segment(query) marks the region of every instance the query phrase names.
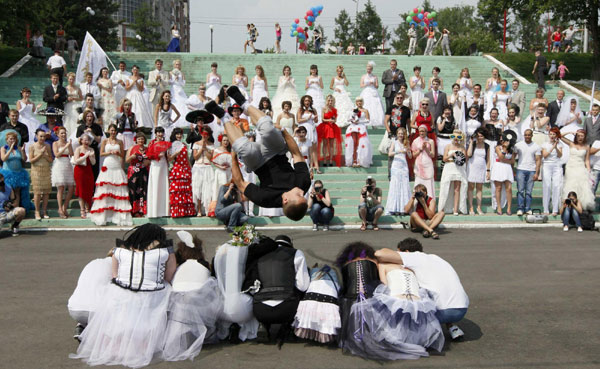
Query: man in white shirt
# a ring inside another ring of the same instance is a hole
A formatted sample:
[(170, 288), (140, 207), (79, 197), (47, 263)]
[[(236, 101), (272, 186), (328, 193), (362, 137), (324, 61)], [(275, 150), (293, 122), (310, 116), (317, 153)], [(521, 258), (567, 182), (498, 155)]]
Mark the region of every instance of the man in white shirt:
[(149, 98), (153, 106), (152, 112), (154, 112), (156, 106), (159, 102), (160, 97), (163, 91), (169, 89), (169, 75), (167, 71), (162, 70), (163, 61), (158, 58), (155, 62), (155, 67), (156, 69), (150, 72), (148, 78), (148, 85), (150, 88), (150, 94)]
[[(85, 74), (85, 82), (82, 82), (79, 87), (84, 97), (88, 94), (92, 94), (94, 98), (94, 106), (97, 106), (96, 102), (102, 97), (100, 91), (93, 81), (93, 75), (90, 71)], [(85, 98), (82, 102), (82, 108), (85, 108)]]
[[(269, 333), (270, 324), (282, 324), (277, 336), (280, 345), (291, 328), (291, 324), (295, 316), (302, 293), (308, 289), (310, 282), (310, 277), (303, 252), (293, 248), (293, 244), (290, 238), (284, 235), (280, 235), (275, 238), (276, 248), (268, 242), (259, 243), (254, 250), (255, 255), (248, 254), (248, 269), (246, 280), (254, 281), (254, 287), (260, 286), (254, 296), (253, 312), (256, 319), (264, 325)], [(263, 248), (265, 252), (261, 255), (257, 255), (259, 248)]]
[(51, 74), (56, 73), (59, 77), (59, 85), (62, 86), (63, 82), (63, 76), (66, 76), (67, 71), (66, 67), (66, 63), (64, 59), (60, 54), (61, 54), (60, 50), (55, 50), (54, 55), (49, 58), (47, 62), (47, 67)]
[(110, 78), (115, 89), (115, 100), (119, 108), (121, 104), (126, 95), (127, 91), (125, 90), (126, 82), (132, 74), (126, 70), (126, 64), (124, 61), (120, 61), (118, 70), (113, 71)]
[(518, 192), (517, 191), (518, 208), (517, 215), (521, 217), (524, 213), (532, 214), (531, 208), (532, 194), (534, 183), (539, 177), (541, 162), (541, 150), (540, 146), (532, 141), (533, 132), (530, 128), (524, 131), (524, 140), (516, 144), (514, 150), (518, 156), (518, 163), (516, 172), (516, 176)]
[(445, 323), (453, 340), (463, 337), (464, 333), (456, 324), (466, 315), (469, 304), (469, 299), (454, 268), (446, 261), (436, 255), (424, 253), (421, 243), (413, 238), (407, 238), (397, 244), (398, 251), (385, 248), (376, 251), (375, 255), (380, 263), (389, 263), (400, 264), (412, 270), (415, 274), (420, 286), (428, 291), (435, 303), (437, 310), (436, 315), (441, 324)]
[(570, 51), (572, 49), (573, 41), (573, 37), (576, 32), (580, 31), (580, 29), (574, 29), (574, 25), (570, 25), (567, 29), (562, 32), (564, 36), (563, 45), (567, 46), (566, 47), (564, 51), (565, 53)]

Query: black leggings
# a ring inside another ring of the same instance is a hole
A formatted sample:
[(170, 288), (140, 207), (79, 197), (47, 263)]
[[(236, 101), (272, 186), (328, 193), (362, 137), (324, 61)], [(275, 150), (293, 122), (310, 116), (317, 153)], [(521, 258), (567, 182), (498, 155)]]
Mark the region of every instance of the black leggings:
[(280, 324), (291, 323), (295, 316), (299, 302), (298, 298), (292, 298), (272, 307), (261, 302), (254, 302), (253, 307), (253, 311), (256, 318), (259, 322), (266, 324)]

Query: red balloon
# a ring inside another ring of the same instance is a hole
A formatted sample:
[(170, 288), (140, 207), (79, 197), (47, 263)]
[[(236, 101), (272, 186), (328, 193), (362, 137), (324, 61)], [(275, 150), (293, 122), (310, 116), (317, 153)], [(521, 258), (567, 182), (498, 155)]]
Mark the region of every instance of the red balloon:
[(429, 24), (430, 20), (431, 19), (424, 18), (423, 21), (427, 24)]
[(294, 21), (297, 25), (299, 23), (299, 19), (296, 18)]
[(297, 27), (297, 29), (296, 29), (298, 33), (304, 33), (304, 29), (301, 27)]
[(312, 10), (308, 10), (306, 14), (308, 16), (313, 16), (314, 15)]
[(419, 9), (418, 8), (414, 8), (413, 11), (416, 15), (417, 14), (419, 13)]
[(308, 26), (312, 26), (313, 24), (313, 22), (307, 22)]
[(424, 17), (427, 17), (429, 13), (430, 12), (424, 12)]
[(414, 17), (413, 15), (413, 20), (418, 23), (420, 23), (420, 22), (419, 18), (415, 15)]

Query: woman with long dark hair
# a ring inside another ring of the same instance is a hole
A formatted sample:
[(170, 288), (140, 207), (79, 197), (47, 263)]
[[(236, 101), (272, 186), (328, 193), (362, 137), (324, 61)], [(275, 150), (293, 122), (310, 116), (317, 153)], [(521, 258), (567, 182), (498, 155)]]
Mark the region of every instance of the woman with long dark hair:
[(192, 173), (188, 155), (187, 146), (182, 142), (183, 132), (183, 128), (175, 127), (170, 138), (171, 146), (168, 152), (168, 161), (173, 163), (169, 176), (170, 215), (174, 218), (181, 217), (192, 216), (196, 215), (196, 212), (193, 200), (192, 183)]
[(146, 138), (142, 132), (136, 133), (136, 145), (130, 148), (126, 156), (126, 161), (129, 165), (127, 174), (128, 178), (128, 183), (129, 197), (132, 207), (132, 217), (143, 217), (147, 212), (147, 201), (148, 181), (150, 160), (147, 155)]

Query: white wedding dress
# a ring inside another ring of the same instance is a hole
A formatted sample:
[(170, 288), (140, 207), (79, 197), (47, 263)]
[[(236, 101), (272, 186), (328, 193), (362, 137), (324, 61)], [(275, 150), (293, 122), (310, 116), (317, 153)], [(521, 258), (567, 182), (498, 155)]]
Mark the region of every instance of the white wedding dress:
[(566, 165), (562, 195), (562, 199), (567, 198), (568, 193), (572, 191), (577, 194), (577, 198), (581, 204), (584, 210), (592, 211), (595, 206), (595, 197), (592, 191), (592, 181), (589, 173), (585, 165), (586, 150), (583, 150), (572, 147), (569, 151), (569, 158)]
[(412, 108), (413, 112), (419, 110), (421, 101), (424, 97), (424, 86), (421, 80), (421, 77), (413, 76), (411, 78), (411, 82), (416, 82), (415, 87), (411, 88)]
[[(186, 82), (180, 70), (174, 69), (170, 72), (171, 96), (171, 102), (176, 108), (180, 114), (180, 118), (174, 123), (174, 127), (188, 127), (189, 123), (185, 120), (188, 110), (186, 103), (188, 97), (185, 92), (184, 89)], [(172, 119), (176, 116), (174, 112), (172, 114)]]
[(211, 99), (214, 100), (218, 95), (220, 91), (221, 87), (221, 85), (219, 77), (215, 75), (210, 75), (210, 77), (208, 81), (205, 86), (206, 88), (205, 95)]
[(370, 118), (369, 125), (372, 127), (383, 127), (384, 123), (384, 109), (381, 101), (381, 97), (375, 85), (378, 77), (368, 74), (363, 77), (363, 81), (365, 85), (360, 95), (364, 101), (364, 107), (369, 113)]
[[(453, 181), (457, 181), (461, 182), (460, 190), (458, 211), (463, 214), (467, 214), (467, 207), (466, 203), (467, 195), (467, 182), (466, 163), (460, 166), (455, 164), (453, 161), (445, 163), (440, 182), (440, 191), (438, 199), (438, 211), (443, 211), (447, 214), (453, 213), (454, 201), (454, 188), (452, 184)], [(458, 150), (449, 150), (448, 153), (449, 158)]]
[(344, 127), (350, 124), (350, 119), (352, 118), (353, 114), (354, 105), (350, 97), (350, 93), (346, 91), (344, 79), (339, 79), (336, 77), (334, 77), (334, 89), (333, 96), (335, 99), (335, 107), (338, 113), (336, 124), (341, 127)]
[[(132, 110), (134, 113), (138, 122), (138, 127), (143, 127), (154, 128), (154, 121), (152, 113), (151, 106), (147, 98), (145, 98), (144, 93), (137, 88), (134, 84), (128, 92), (126, 96), (132, 103)], [(129, 83), (134, 83), (140, 84), (144, 82), (140, 77), (135, 83), (131, 77), (130, 76)]]
[(393, 144), (395, 152), (391, 168), (389, 190), (385, 208), (387, 216), (392, 213), (403, 213), (405, 212), (404, 208), (411, 196), (411, 193), (409, 181), (409, 171), (405, 152), (399, 152), (409, 150), (411, 149), (406, 147), (396, 139)]
[[(35, 132), (40, 125), (40, 122), (34, 117), (33, 108), (36, 106), (32, 103), (30, 104), (26, 104), (21, 101), (21, 108), (19, 111), (19, 121), (27, 126), (29, 135), (29, 141), (24, 144), (29, 144), (33, 143), (36, 135)], [(27, 155), (29, 151), (27, 145), (26, 147), (27, 151), (26, 150)]]
[(279, 76), (278, 87), (274, 97), (272, 101), (273, 117), (277, 117), (282, 111), (282, 101), (290, 101), (292, 104), (291, 112), (295, 112), (300, 106), (300, 99), (297, 92), (294, 78), (290, 76), (287, 80), (285, 76)]
[(320, 123), (322, 119), (322, 109), (324, 108), (325, 104), (324, 96), (323, 91), (319, 84), (319, 77), (317, 76), (315, 77), (308, 77), (308, 83), (309, 87), (306, 91), (306, 94), (312, 97), (313, 102), (313, 106), (317, 111), (319, 117), (317, 122)]
[[(75, 134), (78, 127), (79, 114), (77, 108), (81, 107), (81, 101), (77, 101), (72, 101), (65, 103), (65, 111), (66, 115), (63, 119), (63, 125), (67, 131), (67, 137), (70, 137), (74, 132)], [(78, 89), (73, 91), (66, 87), (68, 97), (75, 98), (79, 98), (79, 93)]]
[(265, 80), (261, 79), (259, 79), (256, 75), (253, 79), (253, 84), (251, 104), (253, 106), (258, 109), (260, 101), (263, 97), (267, 97), (268, 99), (268, 93), (266, 89), (266, 87)]

